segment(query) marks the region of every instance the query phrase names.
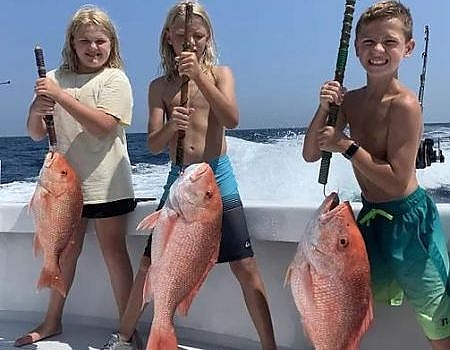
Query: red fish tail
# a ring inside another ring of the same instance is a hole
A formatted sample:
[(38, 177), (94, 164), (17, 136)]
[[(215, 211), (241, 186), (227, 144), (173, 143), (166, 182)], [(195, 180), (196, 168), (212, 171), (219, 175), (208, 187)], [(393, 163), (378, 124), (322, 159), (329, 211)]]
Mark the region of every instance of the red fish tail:
[(62, 271), (53, 272), (48, 269), (44, 267), (41, 272), (37, 284), (37, 289), (48, 288), (52, 288), (56, 290), (64, 297), (66, 297), (67, 291), (67, 285), (64, 277), (61, 272)]
[(151, 329), (147, 345), (146, 350), (178, 350), (178, 345), (174, 327), (172, 325), (162, 326), (156, 325), (151, 327)]

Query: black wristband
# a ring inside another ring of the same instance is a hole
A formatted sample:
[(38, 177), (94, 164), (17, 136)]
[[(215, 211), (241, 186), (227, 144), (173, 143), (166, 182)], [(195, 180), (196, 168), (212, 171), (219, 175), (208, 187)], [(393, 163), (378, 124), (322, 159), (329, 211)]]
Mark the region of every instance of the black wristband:
[(342, 153), (343, 156), (348, 159), (351, 159), (355, 153), (356, 153), (360, 146), (355, 142), (353, 142), (347, 149), (346, 151)]

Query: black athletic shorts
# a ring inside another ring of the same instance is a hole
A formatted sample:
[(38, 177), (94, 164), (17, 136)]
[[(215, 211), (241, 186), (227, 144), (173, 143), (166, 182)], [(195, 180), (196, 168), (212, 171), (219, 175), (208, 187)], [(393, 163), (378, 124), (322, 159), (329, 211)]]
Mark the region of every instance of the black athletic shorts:
[(111, 202), (94, 204), (87, 204), (83, 206), (82, 217), (87, 218), (107, 218), (126, 214), (134, 211), (136, 206), (136, 202), (134, 198), (129, 198)]

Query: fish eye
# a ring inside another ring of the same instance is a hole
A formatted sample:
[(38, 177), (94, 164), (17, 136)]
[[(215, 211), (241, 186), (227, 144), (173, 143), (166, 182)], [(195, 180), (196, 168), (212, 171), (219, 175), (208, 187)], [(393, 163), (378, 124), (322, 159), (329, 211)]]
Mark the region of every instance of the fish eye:
[(348, 245), (348, 240), (345, 238), (340, 238), (339, 241), (339, 245), (343, 248), (347, 247)]
[(59, 173), (61, 173), (61, 175), (66, 176), (68, 174), (67, 170), (63, 170)]
[(211, 199), (213, 195), (213, 192), (210, 190), (208, 190), (205, 195), (205, 197), (208, 197), (206, 198)]

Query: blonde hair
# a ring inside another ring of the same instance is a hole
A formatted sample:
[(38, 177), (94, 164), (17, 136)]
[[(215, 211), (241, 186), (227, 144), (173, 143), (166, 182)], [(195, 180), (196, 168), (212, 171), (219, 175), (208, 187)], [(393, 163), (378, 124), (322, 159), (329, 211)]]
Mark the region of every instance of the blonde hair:
[(119, 42), (117, 33), (113, 23), (105, 11), (102, 10), (95, 5), (87, 4), (78, 9), (73, 16), (67, 28), (66, 33), (64, 46), (62, 52), (62, 63), (60, 67), (62, 69), (66, 69), (74, 72), (78, 72), (78, 59), (73, 44), (74, 37), (80, 29), (84, 26), (92, 25), (101, 26), (110, 40), (111, 48), (110, 54), (107, 61), (104, 66), (110, 68), (116, 68), (123, 69), (123, 62), (119, 52)]
[(184, 0), (175, 4), (169, 11), (166, 17), (164, 25), (161, 32), (160, 43), (161, 69), (169, 80), (179, 75), (178, 74), (175, 58), (175, 53), (172, 46), (168, 43), (168, 31), (170, 27), (178, 17), (185, 18), (185, 7), (186, 3), (191, 2), (193, 5), (193, 14), (199, 16), (202, 20), (208, 32), (208, 37), (205, 49), (200, 58), (200, 64), (205, 71), (211, 70), (218, 63), (216, 47), (211, 20), (204, 7), (197, 1), (188, 1)]
[(357, 23), (355, 32), (357, 38), (362, 26), (367, 24), (375, 20), (380, 19), (388, 19), (397, 18), (402, 22), (403, 26), (403, 30), (405, 37), (406, 41), (411, 40), (413, 35), (413, 20), (409, 8), (405, 7), (403, 4), (398, 1), (391, 0), (389, 1), (383, 1), (373, 4), (370, 8), (366, 9), (359, 19)]

